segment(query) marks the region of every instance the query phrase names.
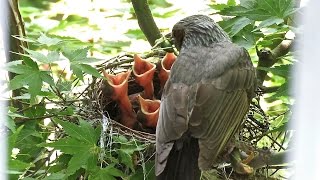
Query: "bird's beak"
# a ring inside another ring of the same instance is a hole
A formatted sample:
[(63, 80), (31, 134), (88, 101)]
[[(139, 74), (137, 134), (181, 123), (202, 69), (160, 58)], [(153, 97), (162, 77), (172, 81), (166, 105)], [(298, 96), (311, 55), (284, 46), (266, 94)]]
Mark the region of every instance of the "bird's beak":
[(134, 57), (133, 73), (135, 76), (136, 82), (141, 86), (144, 88), (144, 95), (143, 93), (144, 98), (151, 99), (153, 99), (154, 92), (153, 83), (153, 78), (156, 67), (156, 65), (145, 60), (135, 54)]
[(163, 89), (165, 84), (169, 77), (171, 68), (176, 59), (176, 55), (175, 57), (174, 53), (166, 53), (166, 54), (162, 60), (161, 59), (161, 64), (160, 71), (158, 77), (159, 75), (161, 89)]
[(128, 94), (128, 80), (130, 76), (131, 72), (131, 71), (120, 73), (116, 75), (108, 74), (108, 73), (104, 71), (103, 73), (104, 75), (107, 79), (107, 84), (112, 87), (112, 99), (118, 103), (121, 112), (121, 116), (120, 123), (130, 128), (133, 128), (137, 122), (136, 119), (136, 115), (132, 108), (132, 105), (129, 99)]
[(104, 71), (103, 73), (104, 75), (107, 79), (107, 83), (113, 88), (112, 99), (115, 100), (121, 99), (123, 96), (127, 96), (128, 92), (128, 80), (130, 76), (131, 72), (132, 71), (123, 72), (116, 75), (108, 74), (108, 73)]
[(138, 121), (140, 121), (140, 123), (146, 127), (151, 128), (156, 128), (157, 123), (159, 115), (160, 103), (162, 101), (158, 100), (151, 100), (145, 99), (140, 96), (138, 97), (140, 106), (140, 110), (138, 113)]

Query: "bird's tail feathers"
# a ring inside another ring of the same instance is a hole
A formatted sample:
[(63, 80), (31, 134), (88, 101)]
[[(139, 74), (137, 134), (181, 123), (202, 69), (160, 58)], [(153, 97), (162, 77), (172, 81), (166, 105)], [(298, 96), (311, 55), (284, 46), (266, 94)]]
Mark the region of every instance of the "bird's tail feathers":
[(165, 169), (164, 170), (158, 177), (157, 175), (157, 180), (199, 180), (200, 178), (201, 171), (199, 170), (198, 163), (199, 149), (198, 140), (190, 136), (185, 134), (182, 138), (175, 142), (174, 146), (171, 151), (168, 157)]

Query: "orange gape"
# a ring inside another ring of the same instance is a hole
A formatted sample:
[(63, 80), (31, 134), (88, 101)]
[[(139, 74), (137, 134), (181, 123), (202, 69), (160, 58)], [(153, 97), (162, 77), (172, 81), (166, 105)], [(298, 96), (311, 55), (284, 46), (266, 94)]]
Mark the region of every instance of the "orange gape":
[(134, 126), (137, 122), (136, 115), (132, 108), (132, 105), (129, 99), (128, 94), (128, 78), (130, 77), (131, 71), (120, 73), (116, 75), (112, 75), (107, 73), (104, 70), (104, 75), (107, 79), (108, 84), (113, 88), (112, 99), (118, 103), (121, 112), (121, 116), (120, 123), (126, 126), (126, 127), (133, 128)]
[(135, 75), (135, 79), (138, 84), (144, 88), (144, 92), (143, 97), (149, 99), (153, 99), (154, 91), (153, 82), (153, 78), (156, 67), (156, 65), (145, 60), (135, 54), (134, 57), (133, 74)]
[(159, 75), (161, 89), (163, 89), (166, 82), (169, 77), (171, 68), (176, 59), (176, 55), (175, 57), (174, 53), (166, 53), (166, 54), (162, 60), (161, 59), (161, 64), (160, 71), (158, 77)]
[(145, 126), (151, 128), (156, 128), (157, 123), (159, 115), (160, 104), (160, 100), (151, 100), (145, 99), (140, 96), (139, 95), (140, 111), (137, 116), (141, 117), (137, 119)]

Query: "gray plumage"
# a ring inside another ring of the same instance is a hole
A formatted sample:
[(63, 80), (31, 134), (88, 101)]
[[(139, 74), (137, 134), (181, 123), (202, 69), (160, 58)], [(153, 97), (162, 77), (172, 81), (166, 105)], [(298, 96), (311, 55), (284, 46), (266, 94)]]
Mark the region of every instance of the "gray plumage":
[[(211, 18), (201, 15), (194, 15), (186, 18), (178, 22), (173, 28), (172, 32), (175, 42), (176, 47), (180, 50), (179, 56), (171, 69), (171, 73), (163, 92), (156, 134), (156, 174), (159, 179), (199, 179), (199, 173), (192, 169), (198, 167), (202, 170), (207, 170), (211, 168), (218, 155), (225, 147), (228, 142), (238, 130), (242, 122), (244, 117), (248, 111), (250, 102), (253, 97), (256, 84), (255, 70), (248, 54), (246, 50), (232, 43), (227, 35)], [(189, 157), (190, 166), (181, 164), (188, 161)], [(198, 159), (194, 164), (191, 159)]]

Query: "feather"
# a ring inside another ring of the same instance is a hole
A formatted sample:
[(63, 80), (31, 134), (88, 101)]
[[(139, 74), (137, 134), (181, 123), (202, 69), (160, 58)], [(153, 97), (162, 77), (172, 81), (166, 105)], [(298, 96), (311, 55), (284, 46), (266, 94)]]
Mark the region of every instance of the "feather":
[[(207, 170), (211, 168), (217, 157), (224, 149), (227, 144), (239, 129), (248, 110), (256, 85), (256, 79), (255, 70), (248, 54), (246, 50), (227, 40), (224, 34), (221, 35), (221, 42), (214, 36), (209, 46), (206, 41), (197, 39), (200, 35), (196, 33), (196, 29), (193, 27), (189, 30), (189, 26), (197, 26), (197, 24), (192, 22), (182, 22), (185, 27), (184, 37), (180, 53), (171, 69), (171, 73), (169, 79), (165, 85), (161, 101), (159, 116), (156, 132), (156, 175), (159, 177), (169, 177), (173, 175), (177, 179), (186, 177), (179, 172), (184, 172), (189, 175), (194, 179), (199, 179), (197, 175), (198, 170)], [(203, 29), (207, 26), (201, 23), (201, 33), (206, 33)], [(208, 29), (209, 36), (221, 30), (218, 29), (212, 30), (216, 32), (210, 34), (210, 29)], [(194, 159), (198, 159), (196, 166), (192, 163)], [(182, 162), (188, 162), (189, 158), (190, 165), (186, 165)], [(213, 23), (205, 18), (206, 23)], [(197, 38), (192, 40), (186, 38)], [(182, 31), (180, 24), (179, 31)]]

